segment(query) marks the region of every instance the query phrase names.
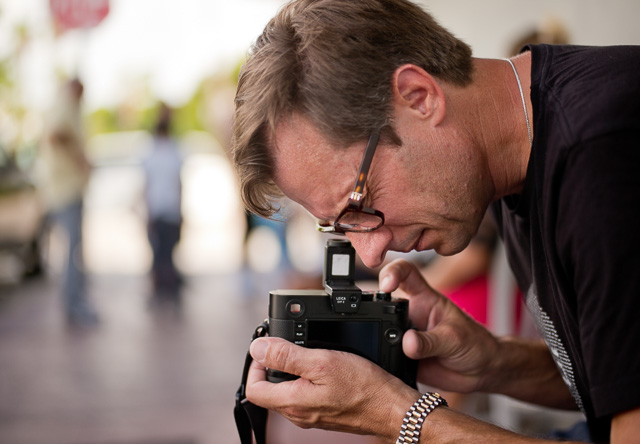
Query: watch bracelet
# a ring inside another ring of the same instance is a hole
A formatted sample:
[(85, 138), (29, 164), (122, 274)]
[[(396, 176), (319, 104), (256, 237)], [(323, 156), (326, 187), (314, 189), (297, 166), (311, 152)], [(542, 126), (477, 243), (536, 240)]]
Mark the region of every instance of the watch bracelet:
[(426, 392), (410, 408), (403, 419), (403, 423), (396, 444), (414, 444), (418, 443), (422, 426), (425, 419), (433, 410), (439, 406), (447, 406), (447, 401), (437, 393), (433, 392)]

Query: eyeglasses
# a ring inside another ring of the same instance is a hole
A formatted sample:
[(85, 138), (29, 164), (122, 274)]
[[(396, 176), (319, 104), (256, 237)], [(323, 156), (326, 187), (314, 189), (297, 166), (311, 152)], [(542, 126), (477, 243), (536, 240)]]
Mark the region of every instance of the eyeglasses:
[(378, 142), (380, 134), (380, 129), (371, 134), (361, 163), (358, 176), (356, 180), (354, 188), (345, 207), (340, 213), (333, 223), (326, 221), (318, 221), (317, 226), (318, 230), (325, 233), (330, 233), (343, 235), (347, 232), (371, 232), (381, 227), (384, 223), (384, 214), (377, 210), (363, 206), (363, 192), (367, 176)]

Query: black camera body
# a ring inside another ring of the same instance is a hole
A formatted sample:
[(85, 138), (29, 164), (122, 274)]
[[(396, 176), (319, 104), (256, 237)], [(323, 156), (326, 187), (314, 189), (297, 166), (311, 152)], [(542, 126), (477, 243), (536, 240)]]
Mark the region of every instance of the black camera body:
[[(416, 387), (417, 362), (406, 357), (402, 350), (402, 338), (405, 331), (410, 328), (407, 300), (392, 298), (390, 293), (380, 292), (364, 292), (354, 284), (355, 251), (348, 240), (329, 239), (325, 247), (325, 262), (323, 279), (325, 290), (276, 290), (270, 292), (269, 315), (269, 336), (281, 337), (301, 346), (345, 351), (362, 356), (377, 364), (412, 387)], [(269, 369), (266, 378), (273, 383), (296, 379), (293, 375)]]

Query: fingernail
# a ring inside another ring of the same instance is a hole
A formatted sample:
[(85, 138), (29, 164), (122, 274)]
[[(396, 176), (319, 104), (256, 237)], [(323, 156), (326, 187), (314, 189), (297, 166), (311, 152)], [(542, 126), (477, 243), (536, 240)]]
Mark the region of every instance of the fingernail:
[(256, 339), (251, 345), (250, 349), (253, 359), (261, 363), (265, 358), (268, 345), (266, 341), (260, 339)]

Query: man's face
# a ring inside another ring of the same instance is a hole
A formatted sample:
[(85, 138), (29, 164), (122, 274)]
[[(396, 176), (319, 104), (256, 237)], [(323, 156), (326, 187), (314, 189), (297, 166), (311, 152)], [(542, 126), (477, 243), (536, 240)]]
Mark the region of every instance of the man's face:
[[(398, 133), (404, 142), (401, 147), (379, 143), (372, 163), (364, 193), (365, 205), (385, 213), (385, 224), (377, 230), (369, 233), (346, 233), (365, 265), (373, 268), (382, 264), (387, 250), (406, 252), (434, 249), (441, 254), (453, 254), (462, 250), (475, 232), (486, 207), (486, 201), (470, 188), (476, 185), (469, 183), (470, 165), (461, 166), (447, 150), (439, 149), (434, 156), (415, 135)], [(333, 221), (344, 207), (353, 188), (366, 144), (366, 139), (343, 150), (333, 145), (317, 131), (309, 121), (302, 117), (295, 115), (282, 121), (276, 129), (274, 150), (275, 166), (274, 181), (285, 195), (302, 206), (318, 219)], [(451, 180), (457, 176), (461, 180)]]

